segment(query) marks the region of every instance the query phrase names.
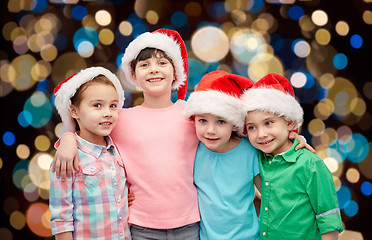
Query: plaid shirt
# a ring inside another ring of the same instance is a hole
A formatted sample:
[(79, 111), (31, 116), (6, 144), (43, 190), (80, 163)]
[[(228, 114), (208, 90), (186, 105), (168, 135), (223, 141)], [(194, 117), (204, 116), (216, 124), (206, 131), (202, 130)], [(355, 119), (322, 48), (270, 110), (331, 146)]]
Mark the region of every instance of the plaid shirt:
[(110, 137), (107, 137), (108, 146), (106, 147), (93, 144), (88, 142), (76, 135), (80, 160), (80, 172), (74, 172), (72, 177), (63, 181), (56, 178), (55, 172), (50, 172), (50, 199), (49, 206), (51, 213), (51, 227), (53, 235), (65, 232), (72, 231), (74, 239), (121, 239), (126, 240), (131, 239), (129, 227), (127, 222), (128, 216), (128, 202), (127, 197), (128, 191), (123, 163)]

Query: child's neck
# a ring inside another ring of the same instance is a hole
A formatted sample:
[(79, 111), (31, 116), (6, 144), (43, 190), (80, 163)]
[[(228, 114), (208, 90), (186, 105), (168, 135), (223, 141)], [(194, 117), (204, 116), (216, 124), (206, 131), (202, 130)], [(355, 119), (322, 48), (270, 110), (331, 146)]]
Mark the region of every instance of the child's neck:
[(148, 108), (154, 108), (152, 109), (161, 108), (165, 108), (170, 106), (174, 104), (173, 103), (170, 98), (170, 95), (154, 96), (146, 94), (144, 94), (144, 101), (141, 106)]

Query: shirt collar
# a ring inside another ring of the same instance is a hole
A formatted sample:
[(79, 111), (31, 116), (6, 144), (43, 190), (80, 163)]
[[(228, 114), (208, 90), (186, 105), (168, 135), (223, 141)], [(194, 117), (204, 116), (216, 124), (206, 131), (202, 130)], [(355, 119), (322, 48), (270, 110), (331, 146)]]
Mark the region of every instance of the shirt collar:
[(274, 158), (278, 158), (283, 159), (287, 162), (296, 162), (297, 160), (297, 156), (296, 158), (297, 152), (296, 150), (295, 152), (295, 147), (300, 143), (295, 139), (291, 147), (288, 151), (284, 152), (285, 153), (278, 154), (275, 156), (273, 156), (269, 154), (263, 153), (264, 157), (266, 160), (270, 160)]
[(107, 146), (105, 146), (94, 144), (80, 137), (76, 131), (75, 136), (76, 134), (77, 144), (78, 148), (82, 151), (88, 154), (92, 155), (97, 158), (100, 156), (103, 150), (110, 150), (112, 147), (114, 150), (114, 144), (110, 136), (105, 136), (105, 139), (107, 143)]

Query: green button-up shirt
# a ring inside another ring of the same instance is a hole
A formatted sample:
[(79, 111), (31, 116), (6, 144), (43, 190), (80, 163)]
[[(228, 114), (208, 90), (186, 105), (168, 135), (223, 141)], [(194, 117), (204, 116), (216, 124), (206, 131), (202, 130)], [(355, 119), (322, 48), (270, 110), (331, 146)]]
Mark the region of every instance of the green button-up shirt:
[(273, 156), (260, 152), (260, 170), (263, 183), (261, 197), (260, 222), (260, 235), (261, 239), (269, 239), (276, 240), (283, 239), (290, 240), (307, 239), (311, 240), (320, 239), (322, 234), (336, 230), (342, 231), (343, 230), (335, 187), (333, 180), (332, 174), (322, 160), (316, 155), (304, 148), (297, 151), (293, 150), (298, 143), (296, 139), (290, 150), (280, 155)]

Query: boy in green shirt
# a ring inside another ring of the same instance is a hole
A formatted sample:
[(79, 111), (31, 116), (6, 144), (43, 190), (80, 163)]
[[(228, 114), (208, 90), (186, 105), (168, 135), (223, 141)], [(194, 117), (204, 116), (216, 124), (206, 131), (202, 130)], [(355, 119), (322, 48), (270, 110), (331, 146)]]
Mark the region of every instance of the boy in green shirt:
[(288, 135), (290, 131), (301, 126), (303, 119), (303, 110), (295, 98), (293, 88), (287, 79), (277, 74), (269, 74), (260, 80), (241, 97), (245, 119), (246, 128), (249, 140), (253, 146), (260, 150), (259, 166), (262, 178), (261, 206), (260, 215), (260, 239), (281, 239), (292, 240), (338, 239), (339, 233), (343, 230), (339, 207), (332, 174), (322, 160), (315, 154), (304, 148), (294, 151), (299, 142), (289, 140)]

